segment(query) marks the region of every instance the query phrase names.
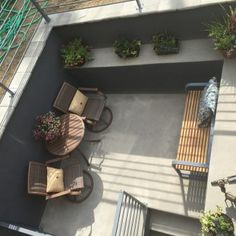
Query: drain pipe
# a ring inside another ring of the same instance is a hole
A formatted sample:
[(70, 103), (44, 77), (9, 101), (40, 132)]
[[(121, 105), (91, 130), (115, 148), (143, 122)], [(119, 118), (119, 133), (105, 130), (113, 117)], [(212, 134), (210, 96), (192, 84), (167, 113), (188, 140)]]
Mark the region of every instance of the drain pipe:
[(40, 13), (47, 23), (48, 23), (50, 22), (50, 18), (48, 16), (38, 3), (39, 2), (37, 2), (34, 0), (30, 0), (32, 3)]

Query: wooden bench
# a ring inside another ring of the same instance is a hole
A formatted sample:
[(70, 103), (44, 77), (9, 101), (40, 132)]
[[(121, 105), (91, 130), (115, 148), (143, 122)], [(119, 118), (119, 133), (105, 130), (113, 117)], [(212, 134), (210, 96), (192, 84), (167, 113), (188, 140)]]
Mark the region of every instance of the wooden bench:
[(208, 158), (210, 150), (210, 140), (211, 132), (213, 125), (213, 121), (211, 122), (211, 126), (207, 128), (198, 128), (197, 122), (198, 108), (202, 89), (208, 84), (206, 83), (191, 83), (186, 85), (187, 96), (186, 97), (185, 109), (183, 118), (177, 155), (176, 160), (172, 161), (173, 166), (181, 177), (188, 177), (192, 173), (201, 173), (206, 176), (208, 172), (209, 162)]

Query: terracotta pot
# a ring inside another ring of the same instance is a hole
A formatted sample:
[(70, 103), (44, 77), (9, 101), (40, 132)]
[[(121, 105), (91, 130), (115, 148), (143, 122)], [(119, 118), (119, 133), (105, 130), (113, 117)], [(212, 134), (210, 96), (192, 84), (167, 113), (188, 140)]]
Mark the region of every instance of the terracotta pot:
[(225, 50), (221, 50), (222, 53), (225, 58), (230, 59), (231, 59), (236, 57), (236, 49), (233, 49), (229, 51)]
[(236, 31), (236, 15), (235, 17), (234, 15), (230, 17), (230, 30), (234, 32)]
[(164, 55), (177, 54), (179, 53), (180, 47), (179, 41), (177, 41), (176, 46), (177, 47), (166, 47), (160, 46), (155, 48), (155, 45), (154, 47), (154, 51), (155, 51), (157, 55)]

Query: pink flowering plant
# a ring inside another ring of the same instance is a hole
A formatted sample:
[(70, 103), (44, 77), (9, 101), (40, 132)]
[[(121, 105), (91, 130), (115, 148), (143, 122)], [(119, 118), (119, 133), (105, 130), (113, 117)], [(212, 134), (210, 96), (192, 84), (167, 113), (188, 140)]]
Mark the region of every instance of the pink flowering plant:
[(58, 138), (61, 134), (60, 128), (61, 124), (60, 118), (55, 115), (55, 113), (50, 111), (50, 112), (40, 115), (36, 117), (37, 124), (35, 129), (33, 131), (33, 135), (36, 140), (44, 139), (47, 142), (51, 142)]

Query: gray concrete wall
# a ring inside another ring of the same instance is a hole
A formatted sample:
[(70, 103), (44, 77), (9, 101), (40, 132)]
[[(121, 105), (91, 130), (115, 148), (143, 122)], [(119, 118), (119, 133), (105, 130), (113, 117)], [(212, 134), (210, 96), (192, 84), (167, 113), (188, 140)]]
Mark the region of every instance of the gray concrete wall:
[(29, 195), (27, 193), (27, 174), (28, 164), (30, 160), (40, 161), (43, 162), (52, 157), (46, 150), (44, 144), (40, 142), (36, 142), (32, 136), (32, 132), (35, 122), (34, 120), (37, 115), (48, 112), (51, 108), (53, 100), (55, 97), (59, 87), (66, 76), (60, 64), (58, 48), (61, 44), (60, 39), (53, 33), (52, 33), (40, 58), (34, 70), (30, 80), (25, 90), (2, 138), (0, 141), (0, 157), (1, 161), (0, 170), (0, 184), (1, 188), (0, 201), (0, 220), (8, 222), (33, 226), (38, 226), (42, 216), (46, 202), (44, 197)]
[(97, 87), (103, 91), (111, 93), (116, 93), (139, 92), (143, 93), (150, 92), (183, 92), (187, 82), (204, 82), (209, 80), (212, 76), (216, 76), (220, 81), (223, 61), (210, 61), (208, 62), (180, 63), (135, 66), (92, 68), (83, 68), (75, 70), (67, 70), (73, 79), (73, 83), (78, 86), (91, 87)]
[[(157, 33), (158, 31), (167, 30), (176, 34), (181, 39), (207, 38), (206, 24), (218, 18), (222, 18), (223, 11), (221, 6), (218, 3), (217, 5), (203, 6), (188, 10), (174, 11), (143, 15), (136, 17), (125, 17), (94, 22), (78, 24), (67, 26), (57, 27), (56, 30), (65, 43), (66, 42), (76, 37), (82, 37), (90, 46), (95, 48), (100, 47), (110, 47), (115, 40), (120, 37), (137, 38), (141, 39), (144, 43), (150, 42), (153, 34)], [(236, 6), (236, 3), (231, 3), (232, 6)], [(227, 6), (227, 4), (223, 4), (223, 6)]]

